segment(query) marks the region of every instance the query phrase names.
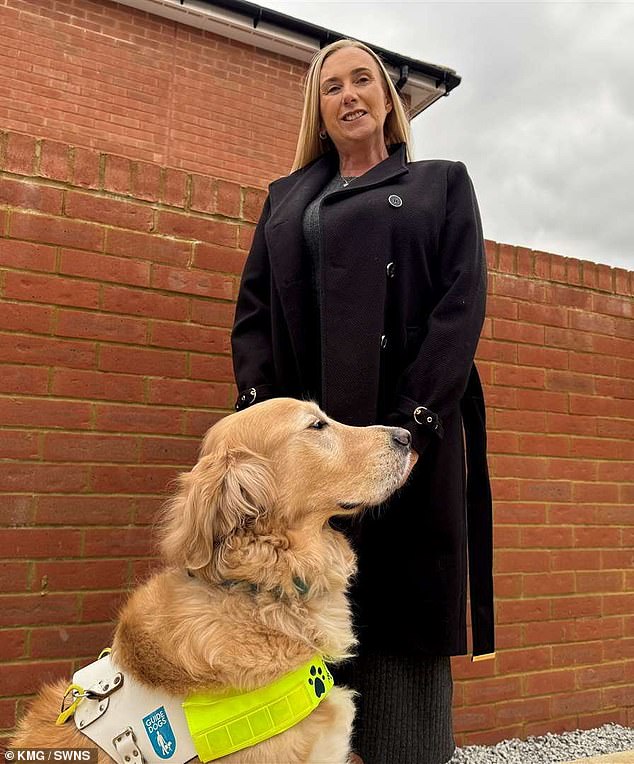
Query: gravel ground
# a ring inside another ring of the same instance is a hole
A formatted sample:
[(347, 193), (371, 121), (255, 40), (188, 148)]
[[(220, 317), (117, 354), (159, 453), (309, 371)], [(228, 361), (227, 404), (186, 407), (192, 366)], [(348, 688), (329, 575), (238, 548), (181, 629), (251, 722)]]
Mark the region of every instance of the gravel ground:
[(556, 762), (567, 762), (579, 758), (619, 752), (634, 749), (634, 729), (614, 724), (608, 724), (591, 730), (577, 730), (560, 734), (549, 733), (538, 737), (530, 737), (526, 740), (515, 739), (505, 740), (493, 746), (469, 746), (458, 748), (448, 764), (552, 764)]

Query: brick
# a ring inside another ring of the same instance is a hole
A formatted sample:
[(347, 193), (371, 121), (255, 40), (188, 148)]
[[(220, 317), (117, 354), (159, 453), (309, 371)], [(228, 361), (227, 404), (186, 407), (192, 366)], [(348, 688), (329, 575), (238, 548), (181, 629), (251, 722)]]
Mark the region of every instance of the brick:
[(500, 550), (495, 554), (495, 569), (499, 572), (541, 572), (550, 569), (549, 563), (550, 557), (550, 552), (543, 550), (534, 551), (520, 550), (514, 550), (511, 552)]
[(154, 211), (150, 206), (88, 193), (69, 191), (66, 196), (65, 205), (65, 212), (68, 217), (115, 226), (122, 228), (144, 231), (150, 231), (153, 225)]
[[(31, 332), (45, 334), (50, 333), (53, 319), (53, 309), (40, 305), (2, 302), (2, 324), (3, 328), (10, 331), (25, 332)], [(9, 334), (0, 335), (0, 347), (5, 343), (10, 335)]]
[(568, 321), (569, 311), (564, 307), (556, 305), (525, 303), (519, 303), (518, 307), (519, 313), (519, 320), (532, 324), (541, 324), (562, 327), (568, 327)]
[(244, 188), (242, 191), (242, 215), (245, 220), (255, 223), (259, 220), (266, 196), (266, 194), (263, 190), (251, 188)]
[(72, 673), (72, 665), (70, 661), (53, 661), (51, 662), (35, 663), (29, 662), (6, 664), (3, 669), (3, 691), (6, 695), (31, 694), (36, 692), (45, 684), (62, 679), (67, 680)]
[(458, 708), (454, 710), (453, 717), (453, 728), (457, 732), (472, 730), (476, 730), (484, 728), (491, 728), (495, 726), (494, 707), (479, 706), (472, 708)]
[[(124, 528), (120, 529), (106, 528), (104, 529), (88, 529), (85, 533), (85, 545), (84, 556), (89, 557), (103, 557), (107, 556), (132, 557), (147, 556), (151, 551), (151, 541), (147, 533), (140, 533), (136, 528)], [(120, 483), (127, 488), (125, 479)]]
[(517, 392), (517, 403), (519, 408), (531, 410), (553, 412), (568, 412), (568, 396), (561, 392), (520, 389)]
[(574, 672), (567, 670), (561, 670), (559, 671), (550, 671), (542, 672), (525, 677), (524, 681), (523, 694), (528, 696), (541, 695), (548, 696), (566, 692), (574, 692), (575, 688), (575, 676)]
[[(13, 729), (17, 722), (17, 704), (15, 699), (2, 699), (0, 702), (0, 729)], [(0, 745), (4, 751), (8, 745), (4, 745), (5, 741), (0, 741)]]
[(493, 273), (491, 280), (493, 294), (529, 301), (533, 303), (543, 303), (547, 302), (547, 295), (546, 286), (539, 282), (511, 275)]
[(69, 146), (65, 143), (62, 143), (44, 139), (41, 143), (40, 150), (39, 175), (43, 177), (65, 182), (69, 181), (70, 175)]
[(605, 665), (588, 667), (576, 670), (575, 673), (579, 689), (614, 685), (625, 681), (625, 667), (623, 663), (616, 663)]
[(21, 180), (2, 177), (0, 181), (0, 204), (23, 209), (35, 210), (53, 215), (60, 215), (62, 208), (62, 190), (41, 184), (33, 180)]
[(153, 202), (158, 201), (160, 194), (161, 169), (158, 165), (145, 162), (137, 162), (132, 164), (132, 193), (134, 197)]
[(494, 370), (494, 380), (496, 385), (510, 385), (520, 387), (543, 389), (545, 386), (546, 375), (544, 370), (529, 367), (513, 366), (496, 366)]
[(59, 273), (89, 278), (100, 281), (122, 283), (148, 287), (150, 279), (150, 263), (105, 255), (73, 250), (61, 250)]
[(605, 658), (610, 659), (610, 646), (612, 643), (607, 640), (621, 640), (625, 634), (622, 617), (601, 617), (580, 618), (575, 625), (575, 639), (582, 641), (590, 641), (603, 640), (605, 647)]
[(580, 618), (600, 615), (602, 610), (602, 605), (601, 598), (597, 596), (588, 596), (587, 594), (581, 597), (561, 597), (554, 600), (552, 604), (552, 612), (553, 618)]
[[(228, 411), (224, 413), (211, 411), (207, 409), (201, 410), (187, 410), (184, 415), (183, 434), (190, 435), (200, 438), (205, 434), (210, 427), (222, 418)], [(236, 396), (232, 396), (233, 401)], [(229, 408), (233, 409), (233, 405)]]
[(600, 663), (602, 659), (602, 642), (584, 642), (580, 643), (563, 645), (553, 645), (553, 666), (568, 666)]
[(11, 216), (10, 235), (14, 238), (64, 246), (68, 246), (97, 251), (103, 250), (104, 232), (103, 228), (93, 223), (72, 220), (33, 213), (14, 211)]
[(549, 390), (591, 394), (595, 393), (595, 380), (591, 377), (566, 371), (554, 370), (546, 372), (546, 386)]
[(33, 524), (34, 518), (34, 507), (33, 496), (28, 494), (23, 494), (16, 492), (15, 494), (5, 493), (3, 496), (3, 510), (2, 517), (3, 525), (9, 527), (29, 525)]
[(134, 501), (127, 497), (105, 496), (73, 495), (56, 496), (52, 495), (39, 495), (37, 499), (35, 520), (39, 525), (65, 525), (78, 526), (101, 525), (126, 525), (131, 522), (134, 510)]
[(61, 305), (71, 305), (79, 307), (94, 308), (98, 306), (99, 298), (99, 288), (98, 284), (55, 276), (26, 273), (20, 273), (8, 272), (5, 276), (5, 296), (11, 299), (39, 302)]
[(159, 210), (157, 218), (156, 229), (158, 233), (176, 236), (181, 238), (208, 242), (217, 244), (222, 246), (237, 247), (237, 239), (238, 227), (233, 224), (164, 210)]
[(601, 707), (601, 694), (599, 690), (595, 690), (581, 691), (577, 690), (571, 694), (553, 697), (552, 702), (553, 713), (559, 715), (589, 711), (594, 711)]
[[(54, 338), (4, 333), (0, 335), (0, 361), (28, 364), (41, 364), (44, 358), (48, 364), (67, 366), (74, 368), (84, 368), (95, 367), (96, 349), (94, 343), (84, 342), (76, 342)], [(44, 318), (41, 313), (39, 318)]]
[(537, 573), (524, 575), (523, 580), (523, 587), (524, 593), (528, 596), (539, 596), (551, 594), (571, 594), (575, 592), (575, 575), (573, 572), (561, 573), (549, 573)]
[(531, 621), (544, 621), (549, 619), (551, 614), (550, 604), (549, 600), (537, 599), (532, 600), (512, 601), (500, 601), (497, 606), (497, 618), (500, 623), (525, 623)]
[(528, 343), (536, 345), (544, 345), (545, 327), (531, 324), (524, 324), (514, 321), (509, 321), (502, 319), (493, 319), (493, 337), (497, 340), (506, 340), (521, 343)]
[(634, 593), (623, 593), (621, 594), (607, 594), (603, 596), (603, 606), (602, 611), (604, 615), (611, 615), (620, 614), (627, 615), (634, 612)]
[(524, 627), (524, 641), (526, 645), (547, 645), (551, 651), (551, 646), (563, 643), (569, 643), (575, 636), (575, 621), (541, 621), (526, 623)]
[(57, 465), (43, 464), (31, 462), (20, 464), (6, 462), (0, 465), (0, 491), (6, 491), (10, 492), (24, 490), (25, 485), (30, 491), (55, 492), (69, 492), (86, 490), (88, 476), (87, 469), (62, 467)]
[(169, 348), (214, 353), (228, 353), (230, 349), (230, 335), (228, 330), (223, 328), (211, 328), (198, 325), (181, 323), (155, 321), (152, 326), (150, 344)]
[(95, 427), (100, 430), (119, 432), (143, 433), (178, 434), (186, 432), (183, 422), (183, 413), (173, 408), (160, 408), (156, 406), (151, 406), (112, 405), (102, 404), (96, 406), (96, 412)]
[(27, 645), (27, 637), (28, 633), (26, 629), (6, 629), (2, 631), (2, 639), (0, 642), (0, 659), (3, 661), (13, 661), (22, 658), (26, 655)]
[(191, 256), (192, 244), (182, 240), (133, 231), (129, 231), (117, 228), (108, 228), (106, 235), (106, 243), (105, 248), (106, 252), (128, 258), (134, 258), (177, 266), (188, 266)]
[(214, 204), (214, 210), (217, 214), (229, 217), (236, 218), (240, 217), (241, 205), (241, 189), (238, 184), (229, 182), (221, 179), (217, 179), (215, 184), (216, 186)]
[(186, 373), (186, 357), (184, 352), (178, 352), (111, 346), (102, 346), (100, 354), (99, 369), (105, 371), (131, 372), (138, 375), (143, 374), (171, 377), (184, 377)]
[(101, 157), (99, 152), (85, 148), (78, 147), (73, 149), (73, 185), (97, 190), (100, 186), (100, 173)]
[(596, 294), (591, 294), (592, 304), (592, 310), (596, 312), (613, 316), (629, 318), (634, 317), (634, 309), (632, 305), (632, 300), (625, 297)]
[(103, 186), (104, 190), (122, 194), (129, 194), (131, 186), (131, 165), (130, 160), (124, 157), (113, 155), (106, 155), (105, 160), (104, 181)]
[[(3, 571), (0, 580), (0, 592), (4, 593), (26, 591), (28, 583), (30, 566), (29, 561), (13, 562), (3, 561), (2, 565)], [(7, 520), (3, 518), (5, 523)], [(0, 640), (1, 645), (3, 640)]]
[(91, 419), (91, 406), (85, 403), (44, 399), (23, 398), (13, 396), (6, 399), (0, 397), (0, 419), (4, 426), (19, 426), (52, 427), (85, 429), (89, 426)]
[(127, 436), (123, 437), (108, 435), (96, 434), (48, 432), (44, 434), (43, 449), (43, 459), (55, 462), (136, 462), (139, 448), (136, 440)]
[(219, 326), (230, 328), (233, 326), (235, 309), (235, 304), (231, 303), (192, 299), (191, 302), (191, 318), (192, 322), (200, 324)]
[(0, 239), (0, 264), (16, 269), (54, 272), (56, 265), (56, 248), (43, 245), (7, 239)]
[(142, 437), (140, 441), (140, 461), (144, 464), (165, 464), (180, 465), (184, 467), (191, 467), (196, 462), (200, 444), (199, 439), (188, 438), (184, 439), (174, 438)]
[(519, 345), (517, 348), (517, 363), (526, 366), (533, 366), (542, 367), (546, 369), (568, 369), (569, 357), (568, 351), (557, 349), (531, 346), (527, 345)]
[(195, 267), (216, 272), (226, 272), (241, 275), (246, 258), (246, 253), (232, 248), (200, 242), (194, 245), (194, 256), (192, 264)]
[(190, 208), (195, 211), (211, 213), (215, 211), (215, 197), (216, 191), (215, 182), (211, 177), (193, 174), (191, 177), (191, 195)]
[(508, 701), (495, 707), (496, 711), (496, 725), (502, 725), (517, 722), (523, 722), (532, 721), (542, 719), (549, 719), (551, 716), (550, 707), (551, 701), (549, 697), (539, 698), (523, 699), (512, 701)]
[(167, 205), (184, 208), (187, 202), (188, 192), (188, 175), (183, 171), (171, 168), (164, 168), (163, 173), (160, 201)]
[(184, 270), (162, 265), (154, 265), (152, 269), (151, 286), (156, 289), (162, 289), (207, 297), (212, 297), (229, 300), (233, 298), (234, 285), (231, 278), (223, 275), (199, 270)]
[[(49, 594), (42, 596), (37, 592), (36, 594), (7, 595), (3, 597), (3, 606), (0, 610), (0, 626), (13, 626), (17, 623), (23, 626), (45, 624), (53, 622), (74, 622), (78, 620), (78, 597), (74, 594)], [(8, 694), (5, 678), (6, 666), (3, 670), (3, 691)], [(19, 693), (26, 692), (23, 687)]]
[[(48, 387), (48, 369), (30, 366), (6, 365), (2, 365), (0, 376), (0, 393), (12, 393), (40, 395), (46, 394)], [(4, 441), (1, 451), (5, 453), (5, 447), (10, 446), (10, 442)]]
[(227, 408), (233, 396), (231, 387), (225, 384), (184, 380), (152, 379), (150, 383), (148, 397), (149, 403), (163, 405), (190, 406), (221, 408)]
[(527, 647), (520, 650), (505, 650), (495, 657), (498, 665), (498, 670), (504, 675), (508, 674), (519, 673), (524, 674), (528, 672), (541, 671), (551, 667), (551, 654), (550, 647)]
[(166, 295), (134, 289), (104, 285), (102, 289), (101, 309), (111, 312), (177, 320), (185, 320), (188, 316), (188, 299), (183, 296)]
[(253, 241), (255, 231), (255, 227), (250, 225), (239, 225), (238, 240), (237, 246), (241, 250), (246, 251), (250, 251)]
[(59, 310), (56, 333), (63, 336), (109, 341), (131, 344), (145, 344), (147, 335), (147, 323), (144, 319), (83, 311)]
[(117, 615), (122, 604), (126, 597), (125, 593), (113, 591), (114, 592), (86, 592), (82, 598), (82, 607), (81, 622), (88, 623), (106, 622), (110, 623)]
[(94, 657), (106, 646), (111, 643), (113, 627), (109, 624), (94, 626), (90, 625), (68, 626), (58, 626), (51, 628), (44, 628), (34, 629), (31, 634), (30, 651), (31, 657), (37, 659)]
[(68, 528), (63, 529), (17, 528), (3, 528), (0, 533), (2, 556), (11, 559), (20, 558), (65, 557), (79, 554), (81, 543), (81, 535), (80, 531)]
[(22, 175), (32, 175), (34, 170), (36, 142), (33, 137), (12, 132), (9, 132), (5, 148), (4, 161), (2, 167), (4, 171)]

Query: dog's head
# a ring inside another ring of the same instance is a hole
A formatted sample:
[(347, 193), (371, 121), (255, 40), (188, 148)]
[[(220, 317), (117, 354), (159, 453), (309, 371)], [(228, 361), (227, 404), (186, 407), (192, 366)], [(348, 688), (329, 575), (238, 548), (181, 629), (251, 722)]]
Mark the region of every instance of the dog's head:
[(380, 504), (404, 483), (415, 461), (408, 431), (383, 426), (350, 427), (330, 419), (314, 403), (279, 397), (228, 416), (212, 427), (204, 438), (199, 461), (193, 469), (180, 477), (180, 491), (167, 507), (163, 525), (162, 550), (170, 563), (193, 570), (206, 570), (206, 577), (214, 577), (213, 566), (221, 561), (225, 569), (233, 551), (240, 550), (243, 563), (245, 550), (257, 538), (268, 540), (269, 560), (260, 559), (259, 565), (275, 565), (276, 555), (298, 537), (315, 538), (335, 515), (356, 513), (365, 507)]

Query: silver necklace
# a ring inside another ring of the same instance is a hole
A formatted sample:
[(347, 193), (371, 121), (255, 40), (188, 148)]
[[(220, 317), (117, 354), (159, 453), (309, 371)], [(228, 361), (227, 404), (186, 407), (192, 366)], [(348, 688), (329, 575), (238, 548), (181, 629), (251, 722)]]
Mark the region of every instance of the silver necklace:
[(344, 177), (340, 172), (339, 176), (343, 182), (343, 186), (346, 187), (350, 184), (350, 182), (354, 180), (357, 176), (352, 176)]

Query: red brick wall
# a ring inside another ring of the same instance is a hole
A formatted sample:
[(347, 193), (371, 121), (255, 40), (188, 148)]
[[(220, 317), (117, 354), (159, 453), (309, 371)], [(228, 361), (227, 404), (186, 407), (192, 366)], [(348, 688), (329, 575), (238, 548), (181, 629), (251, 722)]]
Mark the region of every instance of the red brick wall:
[[(0, 491), (4, 492), (1, 541), (0, 652), (4, 661), (0, 727), (9, 730), (23, 701), (46, 677), (67, 676), (108, 642), (112, 619), (121, 596), (151, 565), (151, 522), (174, 474), (193, 463), (201, 433), (230, 407), (234, 395), (229, 354), (229, 330), (239, 275), (264, 192), (218, 179), (148, 164), (141, 176), (138, 163), (121, 157), (8, 132), (0, 141), (0, 419), (4, 425), (0, 450)], [(490, 455), (495, 501), (498, 658), (478, 665), (456, 659), (456, 726), (459, 742), (478, 742), (615, 721), (634, 724), (634, 491), (632, 469), (634, 422), (633, 273), (488, 241), (491, 276), (488, 316), (478, 353), (489, 405)]]
[(301, 106), (301, 79), (306, 67), (298, 62), (105, 0), (58, 0), (54, 3), (37, 0), (3, 0), (0, 4), (0, 127), (134, 157), (138, 160), (208, 174), (251, 185), (263, 186), (288, 171), (294, 153)]
[[(3, 494), (0, 545), (0, 658), (6, 662), (0, 688), (0, 736), (14, 725), (16, 711), (46, 677), (67, 676), (107, 643), (119, 597), (152, 565), (151, 522), (175, 472), (192, 465), (201, 433), (230, 407), (233, 396), (228, 338), (239, 275), (267, 181), (289, 168), (298, 118), (300, 70), (291, 62), (112, 4), (73, 0), (51, 4), (9, 0), (0, 9), (0, 60), (7, 71), (0, 90), (0, 186), (0, 490)], [(488, 242), (491, 273), (488, 318), (478, 353), (489, 404), (490, 448), (495, 500), (499, 652), (495, 662), (454, 661), (458, 742), (478, 742), (612, 721), (634, 724), (634, 559), (632, 445), (634, 430), (633, 277), (626, 271)], [(235, 90), (234, 64), (244, 67), (245, 86), (261, 75), (261, 110), (247, 89)], [(199, 108), (222, 95), (240, 115), (232, 122), (222, 107)], [(263, 153), (264, 125), (275, 135)], [(224, 140), (230, 124), (238, 142)]]

